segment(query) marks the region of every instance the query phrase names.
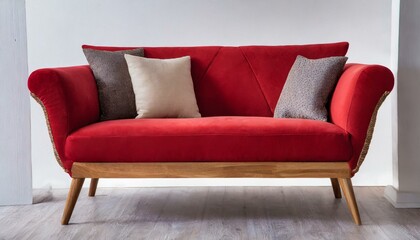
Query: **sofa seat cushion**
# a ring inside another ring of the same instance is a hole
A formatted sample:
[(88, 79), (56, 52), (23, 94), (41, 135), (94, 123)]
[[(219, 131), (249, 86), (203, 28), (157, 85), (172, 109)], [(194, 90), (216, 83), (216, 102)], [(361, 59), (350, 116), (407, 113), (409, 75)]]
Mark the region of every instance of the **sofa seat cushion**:
[(352, 151), (349, 136), (346, 131), (335, 125), (322, 121), (299, 119), (279, 119), (264, 117), (208, 117), (204, 118), (182, 119), (136, 119), (114, 120), (96, 123), (82, 128), (69, 135), (65, 147), (66, 158), (74, 162), (176, 162), (223, 161), (273, 161), (288, 162), (292, 161), (315, 162), (348, 161), (351, 157)]

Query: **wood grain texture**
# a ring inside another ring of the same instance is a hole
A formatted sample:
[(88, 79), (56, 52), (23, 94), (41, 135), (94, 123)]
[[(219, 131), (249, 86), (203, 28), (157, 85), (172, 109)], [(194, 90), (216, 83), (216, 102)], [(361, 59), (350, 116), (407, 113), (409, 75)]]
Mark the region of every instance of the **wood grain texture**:
[(359, 212), (355, 196), (353, 189), (352, 183), (350, 178), (339, 178), (338, 180), (341, 187), (345, 196), (348, 207), (352, 216), (353, 220), (357, 225), (361, 225), (361, 221)]
[(0, 239), (204, 239), (212, 240), (227, 239), (257, 239), (261, 240), (274, 239), (311, 239), (378, 240), (402, 239), (415, 240), (420, 238), (420, 209), (395, 209), (383, 196), (383, 187), (355, 187), (364, 224), (356, 227), (349, 215), (345, 201), (331, 197), (331, 187), (173, 187), (171, 188), (98, 188), (95, 198), (87, 197), (88, 190), (83, 188), (69, 226), (61, 226), (59, 222), (68, 189), (34, 190), (34, 205), (0, 207), (0, 227), (0, 235)]
[(304, 177), (315, 178), (349, 178), (351, 175), (347, 162), (333, 162), (329, 163), (307, 162), (178, 162), (156, 163), (80, 163), (78, 162), (73, 164), (72, 171), (72, 176), (76, 178), (300, 178)]
[(340, 186), (337, 178), (330, 178), (335, 198), (339, 199), (342, 198)]
[(72, 214), (78, 198), (85, 179), (83, 178), (73, 178), (71, 184), (67, 198), (62, 217), (61, 222), (61, 224), (66, 225), (68, 224)]
[(25, 0), (0, 0), (0, 95), (1, 99), (0, 104), (1, 113), (0, 124), (0, 205), (32, 204), (32, 180), (31, 157), (30, 110), (30, 101), (26, 83), (28, 75), (28, 71), (26, 27), (26, 21)]
[(100, 179), (96, 178), (92, 178), (90, 184), (88, 196), (90, 197), (94, 197), (95, 196), (98, 183), (98, 180)]

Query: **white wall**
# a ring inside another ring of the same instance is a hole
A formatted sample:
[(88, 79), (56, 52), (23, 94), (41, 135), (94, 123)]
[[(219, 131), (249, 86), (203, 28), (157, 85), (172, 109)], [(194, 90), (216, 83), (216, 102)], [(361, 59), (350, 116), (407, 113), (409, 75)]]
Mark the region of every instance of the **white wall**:
[(391, 70), (393, 71), (395, 78), (395, 82), (394, 86), (393, 93), (390, 97), (391, 102), (392, 128), (392, 159), (393, 163), (392, 165), (393, 185), (398, 188), (398, 95), (398, 68), (399, 46), (399, 42), (400, 8), (400, 0), (392, 0), (392, 17), (391, 50)]
[[(350, 41), (349, 62), (378, 63), (389, 67), (391, 63), (391, 0), (355, 0), (351, 1), (339, 0), (282, 0), (251, 1), (233, 0), (222, 1), (212, 0), (203, 1), (189, 0), (146, 0), (142, 1), (130, 0), (121, 1), (113, 0), (75, 0), (69, 1), (45, 0), (27, 1), (28, 50), (30, 71), (43, 67), (64, 66), (82, 64), (86, 63), (80, 47), (83, 44), (128, 46), (219, 45), (239, 45), (262, 44), (270, 45), (315, 43), (341, 41)], [(392, 183), (391, 107), (388, 99), (379, 113), (377, 125), (370, 151), (364, 164), (354, 180), (354, 185), (386, 185)], [(34, 187), (38, 188), (50, 185), (54, 187), (68, 187), (69, 178), (64, 174), (55, 161), (41, 108), (33, 100), (31, 105), (32, 127), (32, 146)], [(225, 179), (181, 180), (104, 180), (99, 185), (104, 186), (201, 185), (320, 185), (329, 184), (329, 180), (287, 179), (262, 180), (264, 179), (240, 180)]]
[(398, 128), (394, 133), (394, 147), (396, 154), (394, 154), (394, 179), (393, 186), (386, 189), (385, 195), (395, 207), (413, 207), (420, 208), (420, 129), (419, 125), (420, 121), (420, 110), (419, 106), (420, 98), (419, 94), (420, 86), (420, 1), (416, 0), (401, 0), (399, 10), (400, 15), (399, 20), (399, 42), (398, 61), (397, 98), (393, 98), (393, 106), (397, 107), (393, 114), (395, 121), (394, 128)]
[(398, 100), (398, 145), (399, 149), (398, 154), (399, 169), (398, 167), (399, 190), (406, 191), (416, 191), (420, 193), (420, 126), (419, 128), (420, 119), (419, 102), (420, 98), (419, 94), (420, 86), (420, 1), (412, 0), (401, 1), (401, 10), (400, 27), (398, 85), (399, 89)]
[(26, 39), (25, 8), (25, 0), (0, 0), (0, 112), (0, 205), (28, 204), (32, 202), (32, 188), (30, 138), (30, 108), (28, 91), (26, 86), (26, 82), (28, 71), (27, 62)]

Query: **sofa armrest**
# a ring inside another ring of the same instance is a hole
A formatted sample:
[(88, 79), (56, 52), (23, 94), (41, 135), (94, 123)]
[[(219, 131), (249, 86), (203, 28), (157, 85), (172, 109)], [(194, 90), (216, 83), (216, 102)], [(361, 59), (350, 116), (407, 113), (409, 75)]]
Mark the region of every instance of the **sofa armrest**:
[(381, 104), (392, 89), (394, 84), (394, 78), (392, 73), (388, 68), (378, 65), (347, 64), (342, 75), (339, 80), (332, 97), (330, 109), (330, 117), (332, 122), (350, 133), (353, 150), (353, 155), (349, 163), (351, 169), (353, 174), (357, 172), (367, 153), (370, 143), (376, 119), (377, 112)]
[(64, 154), (64, 147), (67, 136), (72, 132), (82, 127), (95, 122), (99, 121), (99, 108), (97, 88), (93, 74), (89, 66), (77, 66), (75, 67), (40, 69), (35, 71), (29, 76), (28, 83), (28, 87), (32, 95), (41, 105), (44, 111), (55, 155), (60, 165), (64, 168), (66, 172), (70, 172), (71, 163), (66, 158)]

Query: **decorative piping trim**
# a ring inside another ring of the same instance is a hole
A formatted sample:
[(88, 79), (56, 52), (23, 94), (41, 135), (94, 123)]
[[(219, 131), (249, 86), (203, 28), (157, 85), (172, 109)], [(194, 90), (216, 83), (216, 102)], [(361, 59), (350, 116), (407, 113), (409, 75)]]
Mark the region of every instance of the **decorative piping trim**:
[(58, 163), (64, 171), (68, 173), (68, 172), (64, 167), (57, 150), (55, 146), (54, 140), (50, 124), (48, 115), (45, 106), (39, 98), (32, 93), (30, 93), (33, 98), (34, 98), (36, 102), (40, 104), (43, 110), (45, 117), (48, 130), (50, 138), (52, 144), (55, 157)]
[(365, 140), (364, 145), (361, 152), (355, 169), (351, 170), (353, 175), (358, 172), (360, 167), (364, 160), (368, 152), (369, 148), (372, 138), (376, 121), (378, 111), (380, 107), (390, 92), (386, 90), (379, 100), (375, 108), (370, 121)]

